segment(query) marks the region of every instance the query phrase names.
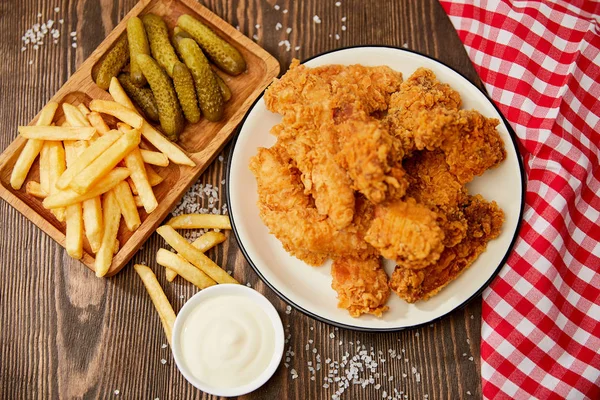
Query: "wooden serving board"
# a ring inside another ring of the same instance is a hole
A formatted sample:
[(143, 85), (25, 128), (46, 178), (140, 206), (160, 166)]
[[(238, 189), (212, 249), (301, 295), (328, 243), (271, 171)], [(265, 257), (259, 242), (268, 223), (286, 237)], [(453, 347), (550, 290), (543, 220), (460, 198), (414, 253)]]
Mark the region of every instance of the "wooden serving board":
[[(279, 64), (277, 60), (251, 40), (194, 0), (142, 0), (137, 4), (51, 99), (59, 103), (66, 102), (76, 105), (82, 103), (88, 105), (92, 99), (111, 99), (110, 95), (95, 84), (91, 76), (92, 69), (126, 29), (127, 21), (130, 17), (152, 13), (162, 16), (171, 31), (180, 15), (189, 14), (202, 21), (241, 52), (247, 62), (247, 71), (235, 77), (220, 73), (232, 91), (233, 97), (225, 105), (225, 113), (222, 122), (214, 123), (203, 119), (197, 124), (187, 124), (177, 143), (195, 163), (195, 167), (177, 165), (171, 162), (169, 166), (164, 168), (154, 167), (165, 180), (153, 189), (160, 206), (150, 214), (145, 214), (143, 207), (139, 209), (142, 225), (134, 232), (129, 232), (122, 222), (118, 236), (120, 247), (106, 276), (112, 276), (122, 269), (206, 168), (231, 137), (235, 129), (253, 102), (279, 72)], [(65, 224), (58, 221), (51, 212), (42, 206), (42, 201), (25, 193), (25, 185), (18, 191), (11, 187), (10, 178), (13, 167), (26, 142), (22, 137), (18, 136), (0, 156), (0, 196), (64, 247), (65, 243)], [(81, 261), (92, 270), (94, 269), (94, 255), (84, 237), (84, 254)], [(39, 164), (37, 159), (31, 169), (27, 180), (39, 181)], [(59, 123), (65, 120), (60, 106), (54, 119)], [(28, 124), (34, 125), (39, 115)]]

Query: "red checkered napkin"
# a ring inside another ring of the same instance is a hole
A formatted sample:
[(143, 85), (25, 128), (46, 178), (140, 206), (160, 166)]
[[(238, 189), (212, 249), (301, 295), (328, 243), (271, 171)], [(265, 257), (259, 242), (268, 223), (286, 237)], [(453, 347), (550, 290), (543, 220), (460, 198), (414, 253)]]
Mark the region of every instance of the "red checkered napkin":
[(535, 398), (600, 399), (600, 65), (600, 1), (534, 0), (513, 1), (503, 0), (440, 0), (456, 29), (478, 73), (490, 94), (514, 129), (519, 139), (527, 176), (526, 208), (520, 236), (507, 263), (493, 283), (483, 294), (483, 315), (481, 352), (483, 396), (489, 399), (524, 399)]

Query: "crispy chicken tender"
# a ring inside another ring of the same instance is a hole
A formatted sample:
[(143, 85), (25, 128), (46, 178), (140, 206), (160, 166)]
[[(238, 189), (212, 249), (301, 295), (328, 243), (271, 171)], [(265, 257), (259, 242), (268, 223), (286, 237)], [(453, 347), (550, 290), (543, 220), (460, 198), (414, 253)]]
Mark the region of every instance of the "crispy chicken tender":
[[(398, 158), (396, 139), (388, 133), (387, 126), (383, 125), (372, 114), (386, 111), (391, 94), (399, 88), (402, 75), (386, 67), (375, 67), (331, 65), (310, 69), (294, 60), (289, 70), (282, 78), (275, 80), (265, 93), (265, 102), (268, 109), (283, 116), (282, 122), (274, 127), (271, 131), (285, 147), (300, 171), (306, 194), (310, 194), (314, 199), (318, 212), (329, 217), (336, 228), (343, 229), (352, 222), (354, 207), (354, 190), (358, 190), (374, 202), (382, 201), (390, 190), (397, 196), (402, 196), (407, 183), (398, 181), (404, 175), (392, 166)], [(350, 137), (354, 146), (360, 146), (351, 149), (348, 145)]]
[(415, 269), (425, 268), (430, 264), (438, 260), (444, 248), (443, 244), (444, 234), (436, 222), (438, 215), (426, 206), (419, 204), (412, 198), (408, 198), (404, 201), (398, 201), (375, 206), (375, 216), (365, 236), (365, 240), (378, 250), (380, 254), (389, 259), (395, 260), (399, 263), (404, 263)]
[(415, 136), (415, 144), (418, 149), (426, 148), (430, 150), (438, 148), (444, 152), (450, 170), (458, 179), (461, 184), (470, 182), (474, 177), (482, 174), (487, 170), (496, 166), (506, 158), (506, 153), (503, 141), (495, 127), (500, 123), (498, 119), (485, 117), (475, 110), (450, 110), (438, 108), (434, 110), (421, 112), (417, 118), (418, 126)]
[(443, 246), (451, 247), (461, 242), (466, 235), (467, 221), (462, 210), (462, 204), (467, 200), (467, 190), (449, 170), (444, 154), (439, 151), (424, 151), (415, 151), (412, 156), (404, 161), (403, 165), (409, 177), (410, 184), (407, 190), (407, 196), (413, 197), (416, 201), (428, 207), (438, 215), (437, 221), (444, 233)]
[(424, 68), (419, 68), (400, 86), (400, 90), (392, 95), (386, 120), (392, 133), (401, 141), (405, 152), (409, 154), (415, 150), (415, 132), (422, 123), (415, 118), (423, 111), (441, 108), (451, 110), (458, 110), (462, 102), (459, 93), (446, 84), (440, 83), (432, 71)]
[(278, 145), (268, 149), (260, 148), (257, 155), (251, 159), (250, 168), (257, 180), (259, 197), (258, 204), (261, 219), (269, 229), (282, 243), (286, 251), (309, 264), (316, 266), (320, 265), (328, 258), (342, 256), (353, 256), (360, 257), (364, 254), (370, 254), (374, 251), (364, 240), (358, 226), (351, 226), (344, 230), (337, 230), (329, 218), (318, 213), (311, 198), (304, 193), (304, 188), (300, 179), (299, 172), (284, 149)]
[(352, 317), (358, 317), (363, 314), (372, 314), (380, 318), (384, 312), (389, 308), (385, 305), (390, 295), (390, 289), (388, 285), (388, 277), (383, 268), (381, 258), (377, 256), (372, 256), (364, 259), (345, 257), (340, 257), (334, 261), (331, 269), (332, 281), (332, 288), (338, 293), (338, 307), (347, 309)]
[(489, 241), (499, 236), (504, 219), (504, 214), (495, 202), (488, 202), (479, 195), (469, 196), (468, 201), (464, 209), (464, 213), (468, 222), (467, 236), (464, 240), (455, 246), (444, 250), (437, 262), (424, 269), (416, 270), (401, 264), (397, 266), (389, 282), (390, 288), (400, 297), (410, 303), (420, 300), (426, 300), (435, 295), (448, 284), (455, 279), (474, 262), (479, 255), (484, 252)]

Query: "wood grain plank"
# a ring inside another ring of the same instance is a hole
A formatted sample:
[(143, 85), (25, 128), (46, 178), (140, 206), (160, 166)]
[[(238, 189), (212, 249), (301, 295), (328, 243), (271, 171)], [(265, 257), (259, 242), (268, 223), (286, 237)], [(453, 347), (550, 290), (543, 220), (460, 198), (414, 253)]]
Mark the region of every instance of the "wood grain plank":
[[(0, 202), (0, 221), (3, 231), (0, 235), (0, 317), (3, 324), (0, 334), (0, 398), (77, 398), (214, 399), (191, 387), (178, 372), (166, 343), (159, 320), (135, 272), (130, 267), (109, 280), (99, 280), (67, 256), (64, 250), (4, 202)], [(243, 399), (328, 399), (336, 390), (323, 387), (322, 377), (327, 375), (324, 359), (341, 360), (346, 351), (352, 354), (358, 342), (383, 353), (394, 348), (401, 356), (394, 359), (386, 356), (385, 372), (394, 376), (394, 385), (411, 399), (467, 399), (480, 397), (479, 339), (481, 310), (479, 297), (447, 318), (416, 330), (387, 334), (368, 334), (336, 329), (307, 317), (296, 310), (286, 313), (286, 304), (262, 283), (243, 257), (231, 233), (226, 242), (207, 255), (232, 271), (235, 277), (265, 294), (277, 309), (290, 336), (285, 348), (295, 352), (287, 368), (282, 364), (268, 384)], [(285, 69), (294, 57), (304, 59), (322, 52), (345, 46), (376, 43), (401, 47), (405, 43), (412, 49), (435, 57), (457, 69), (473, 82), (480, 83), (459, 40), (443, 10), (435, 0), (372, 1), (342, 0), (339, 8), (334, 1), (250, 0), (209, 0), (202, 3), (250, 38), (257, 33), (259, 44), (275, 55)], [(134, 0), (59, 0), (24, 0), (16, 7), (8, 2), (0, 2), (0, 54), (4, 61), (0, 67), (0, 148), (5, 148), (15, 136), (14, 126), (28, 122), (135, 4)], [(20, 53), (20, 35), (36, 21), (38, 11), (48, 18), (57, 5), (65, 22), (59, 44)], [(155, 262), (155, 252), (166, 244), (154, 233), (129, 263), (144, 262), (152, 267), (176, 312), (197, 290), (179, 278), (170, 285)], [(227, 146), (221, 153), (225, 161), (214, 161), (198, 180), (219, 186), (226, 174)], [(390, 390), (392, 384), (380, 387), (351, 385), (341, 398), (354, 399), (381, 398), (383, 389)], [(322, 360), (322, 368), (312, 381), (307, 361), (316, 362), (316, 354), (304, 350), (310, 339)], [(77, 31), (78, 48), (71, 48), (70, 31)], [(277, 44), (283, 40), (290, 40), (291, 50)], [(299, 378), (291, 379), (292, 367), (298, 372)], [(412, 366), (422, 375), (417, 383)], [(320, 15), (321, 24), (314, 23), (313, 15)], [(347, 31), (340, 30), (345, 15)], [(284, 32), (287, 27), (293, 28), (289, 36)], [(278, 22), (282, 24), (282, 30), (274, 30)], [(221, 206), (226, 194), (221, 193)]]

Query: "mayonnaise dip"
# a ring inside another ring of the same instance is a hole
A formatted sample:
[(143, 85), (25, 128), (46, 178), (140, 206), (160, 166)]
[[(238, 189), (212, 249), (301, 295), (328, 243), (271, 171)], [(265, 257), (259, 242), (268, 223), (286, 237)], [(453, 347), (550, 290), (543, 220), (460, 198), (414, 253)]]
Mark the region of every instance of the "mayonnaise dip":
[(248, 384), (260, 376), (269, 366), (275, 351), (275, 331), (272, 321), (259, 304), (245, 296), (234, 294), (224, 294), (219, 296), (207, 298), (198, 303), (188, 314), (181, 328), (180, 345), (184, 363), (194, 377), (205, 384), (217, 388), (232, 388)]

